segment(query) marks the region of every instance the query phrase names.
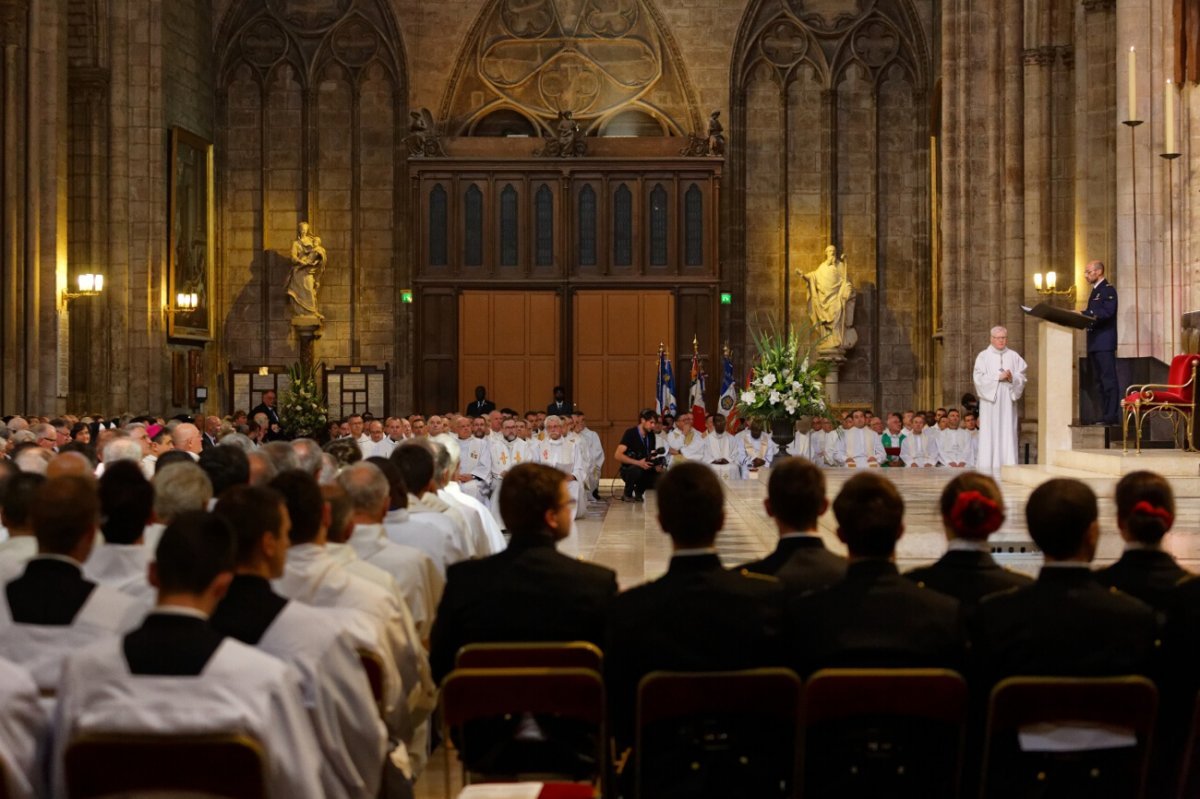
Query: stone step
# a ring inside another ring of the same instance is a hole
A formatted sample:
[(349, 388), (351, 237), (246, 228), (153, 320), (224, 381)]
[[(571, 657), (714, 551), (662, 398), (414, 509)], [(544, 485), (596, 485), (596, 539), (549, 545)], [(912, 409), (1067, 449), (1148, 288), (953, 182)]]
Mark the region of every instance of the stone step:
[(1120, 476), (1137, 470), (1150, 470), (1169, 477), (1200, 477), (1200, 453), (1190, 453), (1176, 449), (1145, 449), (1139, 454), (1132, 450), (1126, 454), (1120, 449), (1087, 449), (1083, 450), (1060, 450), (1054, 453), (1051, 461), (1054, 466), (1080, 470), (1097, 474)]
[[(1050, 479), (1062, 477), (1078, 479), (1085, 482), (1100, 496), (1111, 496), (1120, 479), (1118, 475), (1101, 474), (1094, 471), (1058, 466), (1034, 464), (1030, 465), (1006, 466), (1001, 469), (1001, 479), (1004, 484), (1006, 496), (1010, 494), (1009, 487), (1031, 490)], [(1181, 477), (1171, 476), (1170, 482), (1177, 497), (1200, 497), (1200, 476), (1192, 477)]]

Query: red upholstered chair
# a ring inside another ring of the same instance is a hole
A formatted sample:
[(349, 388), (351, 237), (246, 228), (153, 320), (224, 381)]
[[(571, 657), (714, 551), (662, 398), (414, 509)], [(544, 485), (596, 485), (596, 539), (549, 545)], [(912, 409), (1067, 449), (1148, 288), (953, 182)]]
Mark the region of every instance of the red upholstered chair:
[(455, 667), (476, 669), (497, 668), (581, 668), (603, 673), (603, 654), (595, 644), (583, 641), (568, 642), (515, 642), (470, 644), (461, 648), (456, 656)]
[(1197, 367), (1200, 362), (1200, 354), (1178, 354), (1172, 359), (1166, 384), (1147, 384), (1130, 386), (1122, 403), (1123, 415), (1123, 449), (1127, 453), (1130, 421), (1134, 425), (1136, 451), (1140, 453), (1143, 421), (1150, 415), (1156, 413), (1170, 416), (1178, 438), (1179, 425), (1183, 423), (1185, 429), (1184, 448), (1189, 451), (1196, 451), (1193, 440), (1197, 396), (1195, 391), (1196, 385)]

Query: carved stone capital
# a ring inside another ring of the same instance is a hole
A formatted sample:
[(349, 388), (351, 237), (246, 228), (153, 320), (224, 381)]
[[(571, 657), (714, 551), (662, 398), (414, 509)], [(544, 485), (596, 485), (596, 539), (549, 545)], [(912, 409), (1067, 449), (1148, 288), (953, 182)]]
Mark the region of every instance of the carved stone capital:
[(1073, 66), (1074, 53), (1072, 45), (1045, 45), (1039, 47), (1025, 49), (1022, 53), (1023, 64), (1031, 66), (1053, 66), (1056, 62), (1061, 61), (1062, 65), (1068, 68)]

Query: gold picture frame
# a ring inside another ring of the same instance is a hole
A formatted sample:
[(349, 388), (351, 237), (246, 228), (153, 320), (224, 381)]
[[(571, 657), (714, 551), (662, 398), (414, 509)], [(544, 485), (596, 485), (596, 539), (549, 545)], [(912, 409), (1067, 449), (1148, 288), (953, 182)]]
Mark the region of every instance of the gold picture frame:
[(176, 310), (179, 294), (196, 294), (195, 308), (187, 311), (178, 310), (167, 314), (169, 338), (207, 341), (213, 338), (214, 206), (213, 175), (213, 146), (211, 142), (180, 127), (172, 127), (171, 131), (170, 152), (168, 282), (168, 307)]

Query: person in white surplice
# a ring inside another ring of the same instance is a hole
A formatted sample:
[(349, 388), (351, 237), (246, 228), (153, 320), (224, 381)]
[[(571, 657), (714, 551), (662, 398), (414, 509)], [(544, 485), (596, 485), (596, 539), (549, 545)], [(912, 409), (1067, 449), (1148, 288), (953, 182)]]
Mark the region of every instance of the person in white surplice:
[(1015, 464), (1017, 460), (1018, 424), (1016, 404), (1025, 389), (1027, 364), (1019, 354), (1007, 348), (1007, 329), (1001, 326), (991, 328), (991, 345), (977, 356), (973, 373), (976, 392), (980, 401), (980, 428), (976, 469), (983, 471), (998, 471), (1001, 466)]

